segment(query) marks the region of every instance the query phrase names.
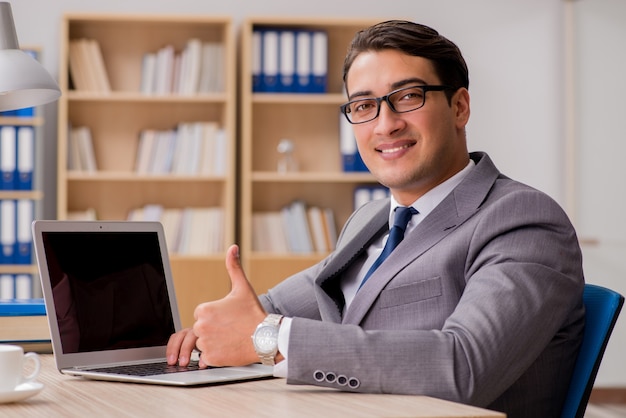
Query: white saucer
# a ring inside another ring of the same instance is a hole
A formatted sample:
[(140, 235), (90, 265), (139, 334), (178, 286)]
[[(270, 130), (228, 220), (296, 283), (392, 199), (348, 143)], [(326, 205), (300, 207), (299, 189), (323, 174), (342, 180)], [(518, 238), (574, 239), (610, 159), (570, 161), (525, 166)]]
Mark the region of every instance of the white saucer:
[(43, 383), (36, 382), (29, 382), (20, 385), (16, 387), (13, 391), (4, 392), (0, 392), (0, 403), (7, 403), (19, 401), (35, 395), (41, 391), (44, 387)]

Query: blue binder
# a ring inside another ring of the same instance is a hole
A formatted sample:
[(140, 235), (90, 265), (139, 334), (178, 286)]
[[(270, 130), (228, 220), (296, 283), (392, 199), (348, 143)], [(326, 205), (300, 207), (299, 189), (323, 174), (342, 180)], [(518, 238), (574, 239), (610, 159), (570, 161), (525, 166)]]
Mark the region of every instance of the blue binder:
[(15, 189), (20, 190), (33, 190), (33, 172), (35, 161), (35, 147), (34, 128), (31, 126), (20, 126), (17, 131), (17, 157), (16, 173), (14, 179)]

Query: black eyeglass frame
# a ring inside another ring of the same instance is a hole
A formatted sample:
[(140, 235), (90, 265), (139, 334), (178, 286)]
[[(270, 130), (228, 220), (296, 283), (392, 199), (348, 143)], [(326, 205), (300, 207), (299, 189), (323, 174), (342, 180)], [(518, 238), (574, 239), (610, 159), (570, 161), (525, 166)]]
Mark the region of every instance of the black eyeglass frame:
[[(377, 118), (380, 114), (381, 102), (385, 101), (391, 110), (395, 113), (408, 113), (422, 108), (426, 102), (426, 93), (430, 91), (438, 91), (455, 90), (452, 86), (446, 85), (415, 85), (413, 86), (403, 87), (390, 92), (383, 96), (379, 97), (355, 99), (341, 105), (340, 108), (341, 113), (344, 115), (350, 124), (360, 124), (369, 122)], [(397, 110), (389, 99), (389, 97), (401, 91), (411, 89), (414, 88), (418, 88), (422, 90), (423, 94), (423, 100), (421, 105), (412, 109), (401, 111)], [(349, 105), (363, 101), (375, 100), (377, 106), (376, 113), (371, 119), (357, 122), (353, 122), (348, 115), (350, 113), (349, 109)]]

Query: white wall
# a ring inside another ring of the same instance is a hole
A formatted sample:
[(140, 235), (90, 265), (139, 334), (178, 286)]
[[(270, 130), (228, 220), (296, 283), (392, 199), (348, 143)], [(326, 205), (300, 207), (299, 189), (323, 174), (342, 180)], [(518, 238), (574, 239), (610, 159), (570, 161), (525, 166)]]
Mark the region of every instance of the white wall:
[[(624, 130), (624, 116), (626, 111), (626, 50), (623, 44), (626, 37), (626, 3), (622, 0), (585, 0), (575, 2), (576, 53), (574, 66), (576, 83), (575, 102), (577, 117), (575, 124), (575, 141), (577, 148), (575, 190), (577, 228), (580, 236), (595, 239), (597, 244), (583, 246), (586, 277), (588, 281), (607, 286), (626, 295), (626, 224), (624, 216), (626, 212), (626, 203), (624, 182), (626, 147), (626, 134)], [(599, 373), (597, 381), (607, 386), (626, 386), (626, 363), (624, 356), (626, 345), (626, 308), (618, 321)]]
[[(238, 25), (246, 16), (270, 16), (361, 17), (378, 19), (403, 18), (431, 25), (458, 44), (463, 51), (470, 69), (470, 91), (472, 98), (472, 116), (468, 129), (469, 149), (487, 151), (502, 171), (512, 177), (545, 191), (565, 206), (568, 196), (565, 188), (564, 67), (564, 10), (567, 0), (397, 0), (390, 1), (318, 0), (310, 2), (287, 0), (250, 1), (246, 0), (213, 1), (209, 0), (110, 0), (105, 2), (93, 0), (13, 0), (12, 6), (19, 39), (22, 45), (41, 45), (44, 51), (43, 64), (54, 76), (58, 76), (59, 26), (63, 12), (141, 13), (146, 14), (212, 14), (232, 16)], [(48, 104), (45, 108), (46, 126), (44, 170), (45, 217), (55, 217), (56, 106)], [(616, 352), (626, 345), (626, 332), (620, 328), (615, 339), (623, 341), (617, 346), (610, 346), (598, 380), (599, 384), (626, 386), (626, 371)], [(617, 19), (612, 13), (592, 13), (588, 23), (583, 16), (603, 7), (591, 5), (610, 3), (616, 7), (621, 4), (621, 0), (578, 0), (576, 6), (586, 23), (580, 23), (582, 37), (605, 21)], [(612, 269), (589, 268), (588, 277), (617, 284), (624, 269), (617, 251), (610, 260), (616, 264)], [(576, 210), (586, 217), (590, 205), (604, 201), (603, 189), (595, 183), (579, 188), (581, 193), (594, 192), (592, 202), (578, 198)], [(613, 97), (612, 109), (619, 107), (620, 94), (609, 86), (611, 80), (605, 79), (595, 91), (597, 84), (590, 85), (588, 93), (600, 100), (608, 96)], [(579, 128), (582, 133), (592, 132), (590, 145), (600, 157), (594, 122), (581, 122)], [(618, 127), (609, 123), (601, 123), (607, 131), (602, 136), (605, 141), (617, 142)], [(610, 169), (614, 164), (604, 165), (600, 159), (599, 167), (582, 165), (579, 170), (585, 175), (598, 169)], [(596, 236), (596, 225), (580, 222), (583, 235)], [(612, 178), (612, 189), (619, 190), (618, 177), (610, 173), (600, 179)], [(602, 265), (603, 252), (599, 252), (597, 265)], [(613, 153), (610, 158), (617, 160), (622, 153)], [(624, 39), (624, 28), (619, 39)]]

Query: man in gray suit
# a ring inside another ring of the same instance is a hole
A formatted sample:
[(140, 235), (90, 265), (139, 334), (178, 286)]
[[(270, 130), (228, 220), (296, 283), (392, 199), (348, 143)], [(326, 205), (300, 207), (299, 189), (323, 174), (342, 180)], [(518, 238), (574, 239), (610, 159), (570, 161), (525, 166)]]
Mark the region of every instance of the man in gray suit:
[[(318, 264), (285, 280), (258, 299), (240, 267), (237, 246), (229, 248), (226, 261), (233, 288), (223, 300), (198, 305), (194, 327), (171, 336), (167, 361), (185, 365), (194, 346), (201, 350), (201, 364), (238, 365), (260, 361), (275, 364), (275, 375), (287, 377), (287, 383), (320, 385), (348, 391), (428, 395), (506, 412), (509, 416), (544, 417), (559, 416), (582, 337), (584, 323), (582, 258), (576, 234), (564, 211), (547, 195), (502, 175), (485, 153), (468, 153), (465, 130), (470, 114), (467, 66), (457, 46), (430, 28), (409, 22), (391, 21), (377, 24), (357, 34), (345, 59), (344, 76), (349, 102), (340, 109), (353, 125), (361, 157), (379, 181), (391, 189), (391, 199), (371, 202), (356, 210), (344, 226), (335, 251)], [(367, 272), (384, 250), (397, 206), (414, 208), (402, 241), (372, 274)]]

